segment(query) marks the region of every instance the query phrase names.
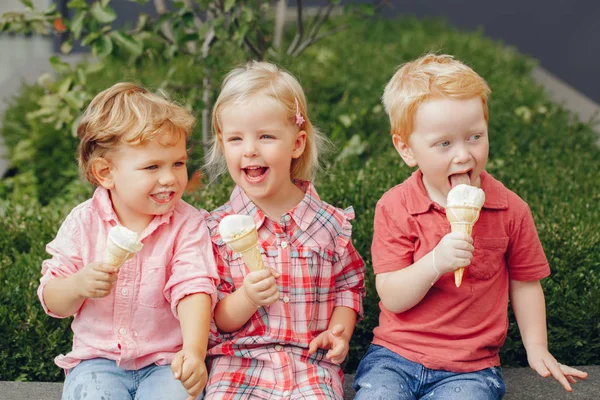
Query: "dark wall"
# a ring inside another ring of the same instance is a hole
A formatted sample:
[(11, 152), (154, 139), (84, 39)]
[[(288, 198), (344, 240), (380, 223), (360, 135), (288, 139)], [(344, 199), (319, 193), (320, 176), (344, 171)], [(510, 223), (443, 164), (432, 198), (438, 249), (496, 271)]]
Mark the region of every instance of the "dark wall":
[(408, 14), (420, 17), (444, 17), (454, 25), (467, 30), (482, 28), (486, 35), (514, 46), (521, 52), (528, 54), (539, 60), (541, 66), (572, 86), (596, 102), (600, 104), (600, 0), (414, 0), (392, 0), (390, 6), (383, 9), (384, 14)]

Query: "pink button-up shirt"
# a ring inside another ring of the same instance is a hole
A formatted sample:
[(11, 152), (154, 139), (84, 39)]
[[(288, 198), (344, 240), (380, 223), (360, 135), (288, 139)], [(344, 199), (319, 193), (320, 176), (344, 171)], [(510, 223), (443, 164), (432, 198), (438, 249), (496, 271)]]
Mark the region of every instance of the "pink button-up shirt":
[[(177, 314), (177, 303), (187, 295), (198, 293), (209, 293), (215, 302), (218, 277), (209, 234), (205, 220), (207, 212), (180, 201), (170, 213), (155, 217), (142, 234), (143, 249), (121, 267), (118, 280), (111, 293), (103, 298), (87, 299), (75, 315), (72, 325), (73, 334), (73, 349), (69, 354), (56, 357), (55, 362), (60, 368), (71, 369), (83, 360), (95, 358), (114, 359), (120, 368), (133, 370), (155, 363), (161, 365), (171, 363), (174, 354), (182, 348), (182, 337)], [(49, 310), (43, 299), (43, 291), (48, 281), (56, 277), (67, 277), (92, 262), (103, 259), (109, 229), (119, 223), (106, 189), (98, 188), (91, 199), (75, 207), (64, 221), (55, 239), (47, 245), (46, 250), (52, 257), (42, 263), (42, 276), (38, 294), (45, 311), (51, 316), (61, 318)]]

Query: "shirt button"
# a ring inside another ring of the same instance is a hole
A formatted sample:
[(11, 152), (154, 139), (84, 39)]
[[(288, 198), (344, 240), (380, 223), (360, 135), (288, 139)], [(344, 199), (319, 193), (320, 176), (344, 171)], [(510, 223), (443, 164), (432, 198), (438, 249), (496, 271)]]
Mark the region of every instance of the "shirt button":
[(290, 215), (286, 214), (284, 217), (284, 220), (287, 222), (289, 222), (291, 219)]
[(284, 303), (288, 303), (290, 299), (287, 295), (283, 297), (283, 301)]
[(284, 248), (286, 248), (288, 244), (286, 241), (282, 241), (281, 243), (281, 247)]
[(119, 331), (120, 334), (124, 336), (125, 335), (127, 334), (127, 330), (124, 328), (120, 328)]
[(280, 351), (282, 350), (282, 346), (280, 345), (276, 345), (275, 348), (276, 351)]
[(282, 396), (287, 396), (291, 393), (287, 390), (282, 393), (284, 395)]
[(128, 289), (126, 288), (122, 288), (121, 291), (122, 295), (126, 296), (128, 293)]

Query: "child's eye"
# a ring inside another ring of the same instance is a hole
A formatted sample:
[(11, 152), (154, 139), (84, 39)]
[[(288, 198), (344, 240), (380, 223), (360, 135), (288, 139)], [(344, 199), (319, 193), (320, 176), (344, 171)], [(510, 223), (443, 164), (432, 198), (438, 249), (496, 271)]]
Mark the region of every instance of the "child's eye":
[(265, 134), (261, 135), (261, 138), (266, 139), (274, 139), (276, 138), (272, 135), (268, 134)]
[(241, 140), (241, 138), (237, 136), (230, 136), (232, 137), (228, 137), (226, 141), (228, 142), (239, 141)]
[(182, 161), (178, 162), (177, 161), (174, 165), (176, 166), (174, 167), (181, 167), (186, 165), (186, 163)]
[(475, 141), (479, 140), (482, 136), (482, 134), (474, 134), (470, 136), (469, 136), (468, 140), (475, 140)]
[(148, 166), (144, 169), (149, 170), (154, 170), (158, 168), (158, 166), (156, 165), (152, 165)]
[(437, 144), (440, 147), (445, 148), (443, 147), (448, 147), (450, 145), (450, 141), (442, 141)]

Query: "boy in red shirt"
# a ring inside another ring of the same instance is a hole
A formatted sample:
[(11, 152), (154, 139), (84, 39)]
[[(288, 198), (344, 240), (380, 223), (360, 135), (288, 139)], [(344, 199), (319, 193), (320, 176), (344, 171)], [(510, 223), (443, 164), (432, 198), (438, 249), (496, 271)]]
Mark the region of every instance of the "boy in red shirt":
[[(520, 329), (530, 366), (544, 377), (552, 375), (569, 392), (576, 378), (585, 379), (588, 374), (560, 363), (548, 352), (544, 296), (540, 282), (550, 271), (528, 205), (485, 171), (489, 148), (487, 127), (488, 119), (487, 101), (490, 91), (486, 82), (469, 67), (447, 55), (429, 54), (401, 67), (386, 86), (383, 101), (391, 123), (392, 140), (397, 151), (408, 166), (419, 168), (406, 181), (386, 192), (377, 204), (372, 245), (373, 266), (381, 310), (379, 326), (374, 330), (374, 341), (359, 365), (355, 379), (356, 399), (500, 399), (505, 393), (498, 352), (506, 337), (508, 324), (507, 307), (509, 296)], [(486, 199), (471, 237), (463, 233), (451, 233), (444, 208), (448, 191), (458, 183), (480, 187), (485, 193)], [(460, 267), (467, 267), (461, 287), (455, 287), (453, 271)]]

